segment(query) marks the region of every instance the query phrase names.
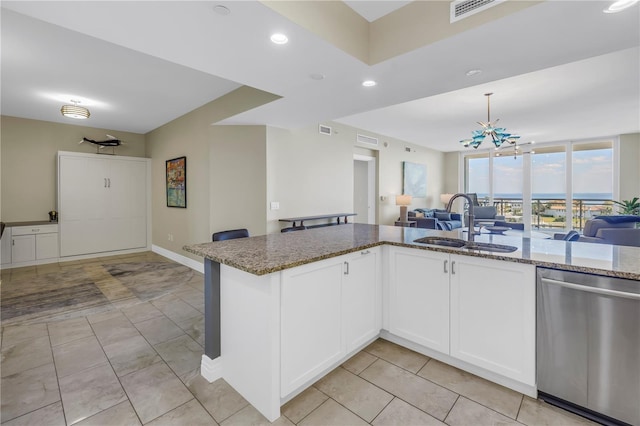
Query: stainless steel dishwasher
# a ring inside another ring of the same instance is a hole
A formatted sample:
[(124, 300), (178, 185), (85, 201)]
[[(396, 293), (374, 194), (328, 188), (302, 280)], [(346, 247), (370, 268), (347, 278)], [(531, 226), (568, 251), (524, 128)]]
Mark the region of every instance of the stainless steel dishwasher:
[(539, 397), (550, 403), (575, 412), (604, 424), (623, 424), (640, 425), (640, 281), (537, 268), (537, 376)]

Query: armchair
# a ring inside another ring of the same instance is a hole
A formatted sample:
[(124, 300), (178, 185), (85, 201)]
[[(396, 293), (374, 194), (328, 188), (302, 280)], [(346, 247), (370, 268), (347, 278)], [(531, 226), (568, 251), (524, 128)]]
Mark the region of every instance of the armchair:
[[(505, 216), (497, 214), (497, 210), (495, 206), (475, 206), (474, 209), (475, 220), (474, 221), (474, 226), (489, 225), (494, 225), (495, 221), (505, 221)], [(465, 213), (465, 223), (468, 223), (468, 215), (469, 214)]]
[[(640, 221), (640, 217), (630, 217), (625, 221), (621, 221), (621, 216), (601, 216), (596, 218), (588, 220), (585, 225), (582, 236), (573, 241), (584, 242), (599, 243), (616, 245), (635, 246), (640, 247), (640, 228), (635, 228), (635, 222)], [(565, 239), (568, 234), (554, 234), (554, 239)]]

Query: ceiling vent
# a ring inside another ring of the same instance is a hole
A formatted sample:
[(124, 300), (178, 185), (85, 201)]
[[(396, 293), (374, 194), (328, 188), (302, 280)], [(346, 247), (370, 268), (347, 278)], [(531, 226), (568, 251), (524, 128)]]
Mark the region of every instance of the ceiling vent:
[(452, 23), (492, 7), (504, 1), (505, 0), (453, 0), (450, 5), (450, 22)]
[(332, 128), (328, 126), (323, 125), (319, 125), (319, 133), (322, 134), (331, 136), (332, 134)]
[(378, 139), (373, 137), (360, 134), (357, 134), (357, 142), (370, 145), (377, 146), (378, 144)]

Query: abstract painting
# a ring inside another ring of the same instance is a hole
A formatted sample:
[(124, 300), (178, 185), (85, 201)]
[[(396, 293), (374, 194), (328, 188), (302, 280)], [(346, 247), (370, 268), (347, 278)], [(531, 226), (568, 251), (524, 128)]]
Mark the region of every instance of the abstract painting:
[(171, 207), (186, 208), (187, 204), (186, 191), (186, 157), (183, 156), (166, 161), (166, 185), (167, 207)]
[(426, 197), (427, 193), (427, 168), (425, 164), (419, 164), (404, 161), (403, 164), (403, 194), (415, 197)]

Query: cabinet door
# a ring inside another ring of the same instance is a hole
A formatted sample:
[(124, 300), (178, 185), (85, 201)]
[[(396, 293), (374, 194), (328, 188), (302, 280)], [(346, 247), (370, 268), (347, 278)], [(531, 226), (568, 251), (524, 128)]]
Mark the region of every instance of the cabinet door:
[(404, 249), (393, 247), (390, 251), (389, 314), (389, 332), (435, 350), (449, 354), (449, 255), (442, 253), (411, 249)]
[(341, 336), (341, 286), (343, 271), (343, 260), (328, 260), (287, 270), (282, 273), (281, 302), (281, 396), (285, 396), (339, 360), (343, 355), (343, 348)]
[(345, 340), (346, 353), (354, 350), (379, 334), (381, 327), (381, 317), (380, 284), (378, 268), (380, 250), (376, 249), (368, 249), (348, 258), (346, 262), (342, 286), (342, 301), (343, 333)]
[(535, 266), (501, 261), (451, 255), (451, 355), (473, 364), (530, 385), (535, 385)]
[(35, 252), (36, 259), (43, 259), (58, 258), (58, 233), (46, 233), (44, 234), (38, 234), (35, 236), (36, 240), (36, 254)]
[(35, 235), (17, 235), (12, 237), (12, 263), (18, 263), (23, 262), (34, 261), (36, 257), (35, 248)]

